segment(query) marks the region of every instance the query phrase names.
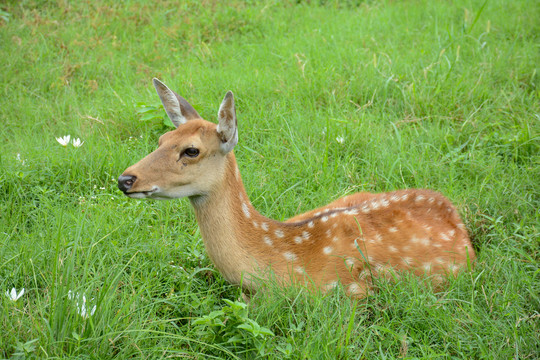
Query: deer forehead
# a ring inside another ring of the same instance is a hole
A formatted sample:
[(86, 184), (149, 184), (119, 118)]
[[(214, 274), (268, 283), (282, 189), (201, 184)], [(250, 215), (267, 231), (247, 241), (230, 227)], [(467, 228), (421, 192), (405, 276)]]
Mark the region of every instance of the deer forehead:
[(216, 150), (219, 146), (219, 138), (217, 132), (217, 125), (213, 123), (201, 119), (199, 120), (193, 120), (181, 125), (175, 130), (165, 133), (159, 139), (159, 146), (174, 148), (190, 147), (205, 148), (211, 151), (214, 147)]

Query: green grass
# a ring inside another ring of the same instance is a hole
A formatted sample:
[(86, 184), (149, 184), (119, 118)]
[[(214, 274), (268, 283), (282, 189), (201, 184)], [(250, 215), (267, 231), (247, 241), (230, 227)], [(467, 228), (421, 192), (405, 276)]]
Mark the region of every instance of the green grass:
[[(540, 353), (539, 129), (540, 113), (538, 80), (540, 7), (536, 1), (471, 0), (443, 1), (232, 1), (225, 6), (216, 1), (108, 1), (77, 2), (28, 0), (3, 2), (0, 8), (0, 321), (0, 358), (276, 358), (309, 359), (470, 358), (533, 359)], [(459, 208), (479, 254), (473, 271), (450, 281), (448, 289), (437, 293), (414, 278), (379, 284), (379, 291), (361, 302), (353, 302), (339, 290), (327, 296), (312, 296), (299, 289), (274, 289), (265, 297), (256, 297), (248, 308), (236, 301), (241, 291), (223, 281), (206, 256), (188, 200), (165, 202), (129, 200), (116, 189), (116, 178), (128, 167), (157, 146), (157, 137), (168, 129), (150, 80), (155, 75), (188, 99), (203, 117), (214, 122), (219, 104), (227, 89), (235, 92), (241, 139), (235, 151), (251, 201), (263, 214), (282, 220), (354, 191), (385, 191), (413, 187), (431, 188), (446, 194)], [(68, 134), (86, 141), (81, 148), (61, 147), (54, 138)], [(87, 298), (87, 311), (96, 306), (94, 315), (81, 317), (74, 293)], [(3, 295), (13, 287), (27, 291), (16, 303)], [(157, 106), (157, 111), (142, 113), (146, 106)]]

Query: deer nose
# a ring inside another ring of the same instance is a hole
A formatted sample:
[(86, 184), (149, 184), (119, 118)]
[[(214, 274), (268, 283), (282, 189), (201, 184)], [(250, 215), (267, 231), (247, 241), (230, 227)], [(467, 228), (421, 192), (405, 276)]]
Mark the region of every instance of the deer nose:
[(121, 191), (125, 193), (130, 190), (133, 184), (136, 180), (137, 178), (136, 176), (128, 175), (120, 175), (118, 179), (118, 187)]

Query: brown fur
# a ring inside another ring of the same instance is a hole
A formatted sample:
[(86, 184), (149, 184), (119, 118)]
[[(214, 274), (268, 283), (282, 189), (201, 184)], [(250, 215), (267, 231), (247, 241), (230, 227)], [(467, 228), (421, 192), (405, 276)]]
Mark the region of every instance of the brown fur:
[[(201, 119), (190, 119), (175, 130), (160, 137), (159, 148), (126, 170), (122, 176), (136, 176), (136, 180), (126, 195), (134, 197), (174, 198), (188, 196), (194, 208), (206, 249), (213, 263), (228, 281), (252, 289), (259, 287), (255, 277), (266, 277), (270, 272), (284, 285), (298, 283), (324, 290), (330, 289), (340, 281), (352, 296), (363, 296), (371, 286), (374, 277), (398, 276), (402, 270), (428, 276), (439, 285), (445, 275), (453, 275), (466, 268), (467, 260), (473, 261), (475, 256), (465, 228), (454, 206), (441, 194), (428, 190), (402, 190), (381, 194), (359, 193), (341, 198), (325, 206), (294, 217), (283, 223), (268, 219), (256, 211), (249, 201), (239, 174), (235, 157), (232, 151), (224, 153), (220, 146), (224, 140), (214, 124)], [(189, 147), (196, 147), (201, 152), (196, 158), (182, 157), (182, 151)]]

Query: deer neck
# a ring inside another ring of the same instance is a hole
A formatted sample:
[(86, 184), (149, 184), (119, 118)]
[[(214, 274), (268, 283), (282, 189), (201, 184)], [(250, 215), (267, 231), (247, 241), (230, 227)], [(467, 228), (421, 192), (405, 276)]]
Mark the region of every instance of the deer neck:
[(262, 269), (266, 269), (269, 265), (269, 261), (257, 248), (255, 241), (259, 237), (257, 233), (263, 228), (267, 228), (270, 223), (275, 224), (277, 223), (261, 215), (251, 204), (247, 195), (240, 176), (234, 154), (230, 152), (226, 158), (227, 163), (224, 168), (223, 179), (213, 191), (208, 194), (190, 199), (194, 209), (206, 250), (214, 264), (226, 279), (230, 282), (248, 287), (252, 285), (249, 274), (254, 274)]

